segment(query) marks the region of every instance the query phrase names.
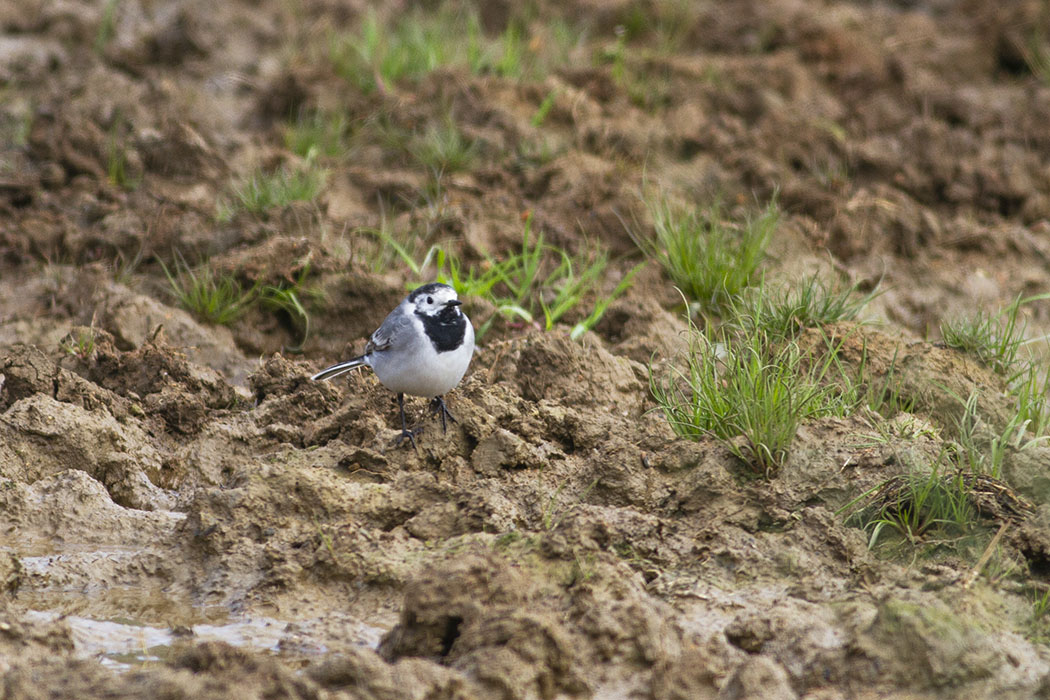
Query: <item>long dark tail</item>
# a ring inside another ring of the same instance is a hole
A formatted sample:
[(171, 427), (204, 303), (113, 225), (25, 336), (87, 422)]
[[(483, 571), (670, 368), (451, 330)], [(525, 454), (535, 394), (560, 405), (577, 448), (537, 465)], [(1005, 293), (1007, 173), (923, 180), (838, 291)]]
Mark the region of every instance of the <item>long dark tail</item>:
[(341, 375), (366, 364), (365, 357), (367, 357), (363, 355), (348, 361), (331, 366), (312, 376), (311, 380), (327, 380)]

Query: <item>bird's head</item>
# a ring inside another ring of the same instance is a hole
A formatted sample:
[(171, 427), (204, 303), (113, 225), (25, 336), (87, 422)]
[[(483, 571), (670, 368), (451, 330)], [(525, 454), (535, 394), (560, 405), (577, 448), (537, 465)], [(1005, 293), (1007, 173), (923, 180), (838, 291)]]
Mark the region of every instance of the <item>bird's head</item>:
[(456, 317), (460, 315), (458, 307), (462, 304), (454, 288), (448, 285), (440, 283), (430, 283), (417, 288), (408, 296), (409, 305), (414, 308), (415, 313), (428, 316), (447, 316)]

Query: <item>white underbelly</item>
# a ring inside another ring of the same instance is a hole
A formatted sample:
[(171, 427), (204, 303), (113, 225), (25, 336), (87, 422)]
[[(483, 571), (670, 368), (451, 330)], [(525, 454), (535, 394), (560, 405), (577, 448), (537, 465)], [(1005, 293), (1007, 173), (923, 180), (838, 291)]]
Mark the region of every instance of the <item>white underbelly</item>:
[(444, 353), (437, 353), (429, 348), (430, 352), (416, 354), (415, 361), (409, 361), (408, 358), (391, 356), (374, 358), (371, 364), (378, 378), (383, 385), (394, 392), (429, 398), (443, 395), (459, 384), (469, 365), (473, 349), (464, 346), (455, 351)]

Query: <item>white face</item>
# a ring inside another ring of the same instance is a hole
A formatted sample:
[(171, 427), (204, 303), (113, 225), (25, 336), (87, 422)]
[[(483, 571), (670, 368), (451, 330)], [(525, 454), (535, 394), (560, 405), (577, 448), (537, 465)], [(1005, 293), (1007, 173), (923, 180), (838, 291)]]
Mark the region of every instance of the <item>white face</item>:
[(425, 285), (415, 290), (409, 296), (409, 302), (414, 305), (416, 312), (430, 315), (436, 315), (446, 308), (449, 302), (458, 300), (457, 294), (453, 288), (447, 285), (437, 283)]

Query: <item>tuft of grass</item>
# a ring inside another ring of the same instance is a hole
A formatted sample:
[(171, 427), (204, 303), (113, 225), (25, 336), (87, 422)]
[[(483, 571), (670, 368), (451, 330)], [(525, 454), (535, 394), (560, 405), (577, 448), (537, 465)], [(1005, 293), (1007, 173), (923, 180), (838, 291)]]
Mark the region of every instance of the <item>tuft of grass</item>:
[(426, 272), (432, 264), (436, 267), (436, 280), (454, 286), (460, 296), (487, 299), (498, 312), (484, 321), (476, 331), (479, 339), (489, 330), (498, 316), (539, 325), (546, 331), (552, 330), (565, 316), (582, 305), (586, 299), (596, 298), (594, 306), (573, 328), (570, 334), (576, 340), (599, 322), (607, 307), (631, 286), (640, 265), (629, 271), (610, 294), (602, 296), (599, 292), (609, 264), (607, 251), (595, 246), (576, 258), (564, 249), (545, 243), (542, 233), (533, 235), (531, 213), (525, 221), (520, 250), (499, 260), (487, 255), (479, 266), (467, 265), (452, 251), (443, 245), (432, 245), (423, 254), (417, 237), (406, 239), (397, 236), (385, 224), (379, 229), (360, 229), (379, 240), (384, 261), (401, 260), (418, 280), (430, 275)]
[(1009, 453), (1028, 449), (1050, 439), (1046, 434), (1036, 433), (1033, 438), (1025, 439), (1031, 421), (1020, 412), (1014, 414), (1007, 422), (999, 434), (987, 427), (980, 417), (978, 409), (979, 392), (975, 390), (963, 402), (964, 410), (962, 415), (955, 419), (957, 437), (956, 450), (961, 466), (976, 474), (982, 474), (1001, 479), (1003, 466)]
[(31, 104), (27, 102), (16, 102), (7, 91), (3, 89), (0, 93), (0, 98), (10, 105), (6, 115), (0, 115), (0, 138), (16, 148), (24, 148), (28, 143), (34, 120), (34, 112)]
[(60, 345), (61, 349), (69, 355), (73, 356), (81, 360), (86, 360), (94, 354), (96, 342), (96, 333), (93, 327), (80, 327), (70, 332)]
[(587, 317), (576, 324), (570, 332), (570, 337), (575, 341), (596, 326), (603, 316), (608, 307), (632, 285), (635, 275), (644, 267), (645, 263), (641, 263), (628, 271), (614, 289), (612, 293), (606, 296), (600, 296), (596, 302), (593, 310)]
[[(1031, 73), (1045, 85), (1050, 86), (1050, 35), (1044, 27), (1031, 31), (1025, 40), (1019, 42), (1019, 49)], [(1050, 12), (1043, 13), (1050, 18)]]
[(285, 127), (284, 137), (287, 148), (308, 161), (320, 156), (339, 158), (348, 152), (347, 136), (349, 131), (349, 123), (346, 116), (340, 113), (327, 113), (316, 111), (300, 114), (296, 120)]
[(530, 120), (530, 124), (536, 128), (540, 127), (545, 121), (555, 104), (560, 91), (558, 88), (554, 88), (548, 93), (540, 104)]
[(498, 43), (498, 56), (493, 65), (494, 72), (501, 77), (516, 79), (522, 77), (525, 71), (525, 56), (526, 50), (523, 39), (522, 30), (517, 21), (510, 21), (502, 34)]
[(147, 237), (140, 240), (139, 245), (135, 253), (129, 257), (124, 251), (118, 250), (113, 260), (111, 268), (113, 281), (126, 286), (131, 284), (134, 274), (143, 261), (145, 256), (146, 244), (148, 237), (147, 231)]
[(1005, 379), (1011, 393), (1017, 400), (1017, 419), (1023, 430), (1027, 429), (1037, 436), (1046, 435), (1050, 430), (1050, 366), (1037, 362), (1027, 347), (1046, 338), (1026, 339), (1027, 322), (1021, 314), (1021, 308), (1026, 304), (1050, 298), (1050, 294), (1042, 294), (1024, 298), (1019, 296), (1011, 303), (993, 315), (982, 311), (971, 317), (943, 320), (940, 328), (945, 344), (970, 355)]
[(399, 262), (407, 267), (417, 279), (422, 277), (425, 269), (430, 263), (435, 252), (434, 247), (424, 250), (422, 237), (412, 230), (399, 230), (394, 227), (384, 210), (378, 227), (360, 227), (354, 230), (355, 234), (373, 237), (377, 245), (367, 257), (367, 261), (372, 271), (377, 273), (387, 270), (394, 264)]
[(304, 169), (291, 170), (283, 167), (273, 173), (256, 172), (240, 182), (232, 186), (232, 199), (221, 200), (217, 207), (217, 220), (222, 221), (229, 221), (239, 210), (258, 215), (264, 214), (274, 208), (284, 207), (295, 201), (312, 201), (321, 193), (327, 178), (327, 171), (310, 166)]
[(895, 348), (893, 357), (881, 380), (870, 376), (868, 366), (868, 349), (865, 341), (861, 353), (862, 353), (856, 380), (851, 382), (836, 356), (835, 363), (841, 376), (846, 379), (847, 391), (855, 396), (855, 406), (865, 406), (874, 413), (888, 419), (902, 413), (911, 414), (914, 410), (916, 402), (915, 397), (902, 395), (901, 381), (897, 371), (900, 346)]
[(839, 512), (850, 511), (846, 522), (860, 527), (867, 532), (869, 549), (874, 548), (885, 533), (894, 532), (913, 546), (936, 533), (946, 536), (970, 533), (978, 524), (978, 514), (971, 500), (972, 485), (960, 469), (946, 475), (941, 468), (943, 463), (940, 457), (928, 470), (914, 469), (907, 474), (891, 478), (848, 503)]
[(416, 80), (442, 66), (465, 65), (471, 62), (471, 57), (479, 55), (480, 27), (475, 14), (443, 9), (437, 12), (428, 12), (418, 8), (397, 15), (392, 23), (383, 22), (374, 10), (368, 10), (356, 32), (329, 37), (329, 57), (336, 73), (366, 94), (377, 92), (384, 93), (402, 80)]
[(122, 189), (132, 189), (132, 183), (127, 172), (127, 159), (126, 152), (119, 142), (112, 135), (107, 141), (107, 178), (110, 183)]
[(309, 336), (310, 330), (310, 315), (302, 301), (302, 297), (316, 297), (322, 295), (319, 291), (306, 288), (304, 283), (309, 273), (309, 267), (307, 263), (292, 284), (265, 285), (259, 290), (258, 299), (263, 306), (272, 311), (281, 312), (287, 315), (302, 334), (301, 340), (296, 346), (285, 348), (288, 352), (301, 352)]
[(982, 311), (971, 317), (945, 319), (941, 322), (940, 329), (944, 343), (949, 347), (969, 354), (998, 374), (1008, 376), (1018, 364), (1018, 354), (1024, 342), (1025, 320), (1020, 315), (1020, 309), (1025, 300), (1018, 296), (1012, 304), (994, 314)]
[(1030, 599), (1031, 603), (1031, 616), (1028, 622), (1028, 631), (1027, 636), (1034, 642), (1044, 644), (1050, 643), (1050, 606), (1050, 588), (1040, 593), (1036, 592)]
[(764, 329), (775, 337), (792, 337), (805, 328), (812, 328), (836, 322), (855, 319), (867, 304), (879, 294), (877, 289), (865, 295), (858, 294), (858, 284), (847, 286), (826, 282), (816, 275), (801, 278), (798, 282), (777, 287), (760, 284), (745, 290), (739, 297), (728, 300), (728, 317), (736, 324), (751, 325)]
[(771, 476), (787, 461), (791, 444), (801, 422), (814, 417), (845, 414), (853, 407), (834, 386), (823, 381), (831, 365), (834, 352), (822, 361), (804, 354), (795, 341), (773, 337), (762, 328), (750, 327), (737, 331), (727, 328), (700, 331), (690, 320), (689, 347), (684, 357), (671, 362), (661, 373), (650, 363), (650, 390), (672, 428), (678, 435), (695, 439), (710, 435), (722, 441), (734, 455), (751, 466), (756, 474)]
[(478, 149), (477, 143), (466, 138), (456, 124), (449, 120), (442, 124), (428, 126), (424, 132), (413, 137), (408, 146), (409, 152), (414, 159), (437, 175), (464, 170), (468, 168), (476, 158)]
[[(557, 529), (565, 516), (570, 510), (573, 504), (567, 506), (559, 503), (562, 494), (568, 484), (568, 480), (564, 480), (550, 497), (543, 513), (541, 526), (543, 530), (549, 532)], [(575, 501), (580, 503), (584, 502), (588, 495), (597, 485), (599, 480), (595, 479), (588, 485), (575, 497)]]
[(181, 255), (176, 255), (174, 273), (161, 261), (161, 266), (169, 282), (170, 292), (179, 305), (205, 322), (222, 325), (230, 324), (237, 318), (256, 300), (257, 288), (244, 290), (232, 275), (218, 275), (207, 265), (202, 265), (195, 270), (188, 265)]
[(1036, 619), (1044, 618), (1050, 611), (1050, 589), (1038, 597), (1033, 600), (1033, 614)]
[(379, 145), (384, 154), (396, 155), (397, 161), (403, 160), (402, 154), (410, 153), (409, 145), (415, 135), (411, 129), (405, 127), (396, 119), (396, 115), (392, 110), (383, 108), (376, 111), (363, 119), (359, 129), (356, 129), (351, 139), (352, 147), (356, 148), (365, 145)]
[(97, 54), (102, 54), (112, 40), (116, 33), (116, 25), (117, 11), (121, 0), (106, 0), (102, 8), (102, 13), (98, 29), (97, 29), (94, 42), (94, 49)]
[(569, 63), (572, 50), (584, 41), (585, 31), (580, 27), (571, 26), (561, 19), (555, 19), (542, 23), (527, 23), (518, 18), (511, 19), (499, 36), (491, 40), (485, 38), (475, 17), (468, 26), (467, 40), (468, 52), (468, 66), (473, 74), (493, 74), (508, 79), (541, 81), (554, 70)]
[(417, 81), (435, 69), (446, 67), (463, 67), (475, 75), (489, 73), (506, 78), (540, 80), (558, 66), (566, 65), (573, 49), (582, 43), (584, 31), (559, 19), (529, 27), (534, 32), (526, 37), (526, 25), (518, 19), (512, 19), (497, 38), (489, 39), (484, 35), (476, 9), (441, 6), (436, 11), (418, 7), (383, 20), (373, 9), (366, 13), (355, 31), (329, 36), (328, 55), (335, 72), (364, 93), (386, 93), (402, 81)]
[(125, 190), (136, 189), (139, 183), (138, 179), (133, 177), (128, 169), (128, 161), (127, 148), (122, 133), (125, 124), (119, 113), (107, 135), (106, 145), (107, 159), (107, 178), (110, 183)]
[(627, 47), (628, 33), (625, 25), (616, 25), (614, 29), (615, 40), (600, 50), (597, 58), (600, 63), (610, 64), (612, 78), (618, 85), (623, 85), (627, 79)]
[(493, 289), (500, 281), (501, 271), (495, 267), (489, 266), (482, 268), (465, 265), (458, 256), (442, 247), (438, 246), (433, 249), (438, 281), (452, 286), (460, 296), (493, 299)]
[(520, 252), (512, 254), (499, 262), (488, 256), (486, 261), (498, 281), (491, 299), (506, 317), (518, 317), (530, 324), (542, 315), (544, 330), (549, 331), (568, 312), (581, 304), (584, 298), (596, 293), (609, 262), (607, 253), (601, 248), (592, 249), (578, 261), (565, 250), (545, 243), (542, 231), (533, 238), (532, 229), (531, 213), (524, 223)]
[(269, 311), (286, 314), (302, 335), (299, 344), (285, 349), (290, 352), (299, 352), (309, 337), (310, 329), (310, 315), (302, 299), (321, 295), (319, 291), (307, 288), (304, 283), (309, 274), (309, 264), (304, 266), (294, 281), (268, 285), (255, 284), (247, 290), (230, 274), (217, 274), (207, 263), (194, 268), (189, 266), (181, 255), (176, 253), (173, 271), (161, 261), (161, 265), (169, 283), (169, 291), (181, 307), (189, 311), (205, 322), (222, 325), (229, 325), (255, 304), (259, 304)]
[(759, 214), (748, 213), (742, 222), (727, 221), (718, 202), (704, 208), (673, 203), (666, 195), (648, 196), (645, 201), (653, 221), (653, 236), (647, 237), (631, 234), (636, 243), (645, 255), (659, 263), (673, 282), (691, 300), (699, 303), (708, 309), (717, 311), (739, 296), (752, 283), (779, 218), (779, 211), (775, 196)]
[(598, 64), (610, 65), (610, 77), (634, 105), (650, 112), (666, 107), (672, 102), (673, 92), (671, 73), (666, 61), (652, 60), (654, 54), (648, 50), (642, 55), (630, 56), (628, 40), (637, 36), (639, 32), (638, 27), (629, 23), (614, 27), (614, 40), (600, 49), (595, 57)]
[(1010, 390), (1017, 400), (1017, 419), (1025, 423), (1027, 429), (1037, 436), (1044, 436), (1050, 434), (1050, 365), (1033, 362), (1026, 362), (1019, 371), (1015, 372), (1013, 379), (1010, 383)]
[(519, 164), (519, 168), (531, 167), (536, 168), (546, 165), (562, 154), (566, 149), (565, 145), (549, 133), (539, 133), (533, 138), (526, 138), (518, 142), (515, 154)]

